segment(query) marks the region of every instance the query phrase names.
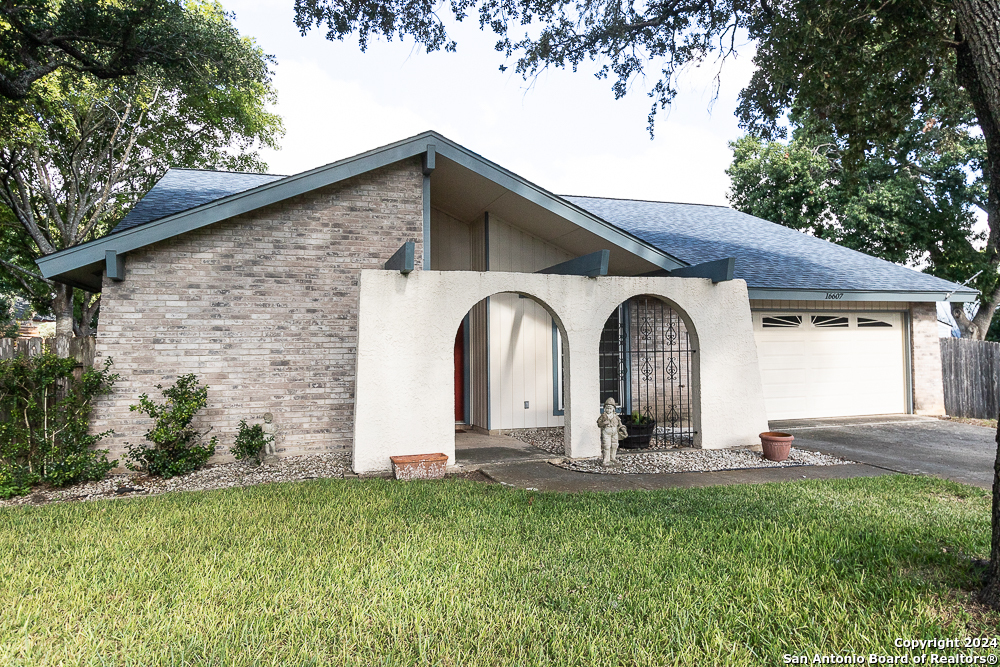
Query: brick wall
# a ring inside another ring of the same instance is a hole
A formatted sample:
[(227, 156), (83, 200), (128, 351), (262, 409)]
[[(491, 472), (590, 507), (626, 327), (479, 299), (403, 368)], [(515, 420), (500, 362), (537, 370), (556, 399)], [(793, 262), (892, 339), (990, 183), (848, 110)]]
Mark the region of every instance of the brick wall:
[(932, 415), (945, 415), (942, 374), (936, 307), (935, 303), (910, 303), (913, 392), (914, 413)]
[(127, 410), (141, 392), (160, 397), (156, 384), (169, 385), (179, 374), (196, 373), (209, 388), (208, 404), (195, 423), (219, 436), (221, 459), (232, 442), (239, 419), (258, 420), (269, 411), (279, 428), (278, 449), (285, 455), (350, 448), (352, 441), (359, 270), (380, 267), (406, 241), (416, 242), (415, 266), (422, 265), (422, 176), (418, 160), (402, 162), (128, 253), (125, 282), (104, 282), (96, 356), (114, 358), (114, 370), (122, 376), (113, 393), (96, 404), (94, 430), (115, 429), (115, 435), (101, 443), (120, 459), (126, 441), (140, 444), (151, 421)]

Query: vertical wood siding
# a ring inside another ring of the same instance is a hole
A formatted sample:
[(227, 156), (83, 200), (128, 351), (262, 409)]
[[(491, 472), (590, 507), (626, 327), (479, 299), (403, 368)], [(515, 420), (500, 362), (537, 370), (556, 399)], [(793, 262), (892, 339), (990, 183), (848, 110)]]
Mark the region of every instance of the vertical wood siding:
[(560, 248), (523, 231), (493, 215), (489, 216), (489, 270), (494, 271), (531, 273), (573, 258), (573, 256)]
[[(488, 310), (488, 299), (479, 302), (470, 310), (471, 397), (472, 403), (471, 414), (472, 424), (485, 429), (489, 429), (489, 392), (488, 379), (489, 375), (488, 332), (487, 314)], [(470, 225), (469, 242), (470, 271), (484, 271), (488, 270), (486, 252), (486, 219), (481, 217)]]
[(940, 344), (945, 406), (947, 412), (950, 416), (985, 419), (996, 419), (1000, 413), (1000, 344), (992, 342), (953, 338), (940, 338)]
[[(562, 425), (562, 417), (553, 415), (552, 332), (551, 318), (543, 306), (533, 300), (504, 292), (490, 298), (490, 352), (492, 415), (492, 428), (499, 429), (548, 427)], [(526, 400), (529, 408), (523, 407)]]
[(470, 226), (436, 209), (431, 210), (431, 270), (449, 270), (472, 271), (471, 260), (471, 233)]
[[(500, 294), (490, 298), (489, 316), (491, 429), (531, 428), (563, 425), (563, 417), (553, 415), (552, 332), (552, 319), (543, 306), (533, 300), (513, 294)], [(560, 248), (521, 230), (491, 214), (489, 218), (489, 253), (488, 270), (494, 271), (531, 273), (574, 257)], [(530, 408), (523, 408), (526, 400)]]

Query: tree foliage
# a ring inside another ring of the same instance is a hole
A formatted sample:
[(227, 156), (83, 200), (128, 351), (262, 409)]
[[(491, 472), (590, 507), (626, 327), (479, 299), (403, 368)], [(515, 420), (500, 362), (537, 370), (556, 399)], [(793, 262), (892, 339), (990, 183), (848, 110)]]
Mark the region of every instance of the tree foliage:
[[(444, 4), (420, 0), (296, 0), (296, 23), (302, 32), (324, 26), (330, 40), (357, 34), (362, 50), (373, 37), (415, 39), (429, 50), (458, 48), (447, 35), (444, 12), (459, 20), (477, 14), (480, 27), (497, 35), (496, 47), (507, 59), (515, 58), (515, 70), (527, 78), (550, 66), (576, 69), (588, 60), (596, 63), (598, 77), (611, 79), (615, 97), (623, 97), (637, 78), (654, 75), (649, 126), (651, 132), (656, 112), (676, 97), (678, 76), (685, 68), (718, 57), (735, 57), (744, 36), (755, 45), (755, 75), (742, 93), (737, 115), (749, 133), (767, 140), (785, 137), (786, 114), (809, 119), (820, 134), (833, 137), (844, 174), (852, 174), (870, 158), (884, 163), (906, 137), (913, 137), (913, 123), (934, 113), (943, 128), (975, 127), (984, 137), (981, 164), (970, 161), (971, 169), (983, 168), (981, 205), (987, 213), (990, 230), (984, 255), (989, 267), (989, 284), (976, 317), (971, 320), (958, 308), (955, 314), (967, 335), (982, 337), (1000, 300), (1000, 155), (1000, 4), (995, 0), (788, 0), (659, 1), (627, 2), (612, 0), (452, 0)], [(953, 277), (964, 281), (972, 276), (956, 271)]]
[(233, 64), (249, 68), (260, 68), (253, 56), (234, 64), (233, 53), (241, 51), (241, 39), (235, 30), (220, 30), (216, 11), (207, 11), (195, 4), (178, 0), (117, 0), (113, 2), (89, 0), (6, 0), (0, 4), (0, 98), (25, 99), (31, 95), (36, 82), (59, 70), (87, 73), (100, 80), (134, 76), (153, 68), (172, 81), (195, 80), (207, 85), (217, 81), (226, 86), (237, 84), (246, 74)]
[(942, 115), (931, 109), (916, 115), (898, 138), (871, 147), (861, 163), (846, 159), (847, 143), (812, 123), (796, 123), (791, 141), (767, 141), (750, 135), (732, 143), (735, 158), (727, 172), (731, 179), (730, 201), (736, 209), (896, 263), (922, 266), (933, 275), (960, 282), (982, 270), (975, 286), (989, 295), (996, 287), (999, 275), (990, 269), (984, 234), (974, 231), (975, 209), (983, 205), (985, 185), (978, 168), (986, 155), (982, 137), (970, 131), (971, 118), (963, 122), (940, 121)]
[(13, 288), (26, 295), (41, 312), (54, 311), (57, 317), (57, 335), (88, 335), (99, 306), (99, 296), (48, 283), (37, 272), (34, 259), (103, 236), (169, 167), (218, 168), (242, 171), (264, 171), (258, 150), (262, 146), (274, 147), (281, 132), (280, 119), (265, 108), (275, 97), (270, 70), (271, 59), (250, 39), (240, 37), (217, 3), (188, 4), (184, 10), (193, 31), (211, 29), (217, 40), (214, 60), (199, 64), (199, 76), (184, 80), (155, 65), (143, 66), (136, 75), (106, 81), (69, 69), (58, 70), (35, 82), (29, 95), (20, 101), (0, 100), (0, 114), (14, 130), (0, 139), (0, 240), (8, 251), (0, 260), (2, 287)]

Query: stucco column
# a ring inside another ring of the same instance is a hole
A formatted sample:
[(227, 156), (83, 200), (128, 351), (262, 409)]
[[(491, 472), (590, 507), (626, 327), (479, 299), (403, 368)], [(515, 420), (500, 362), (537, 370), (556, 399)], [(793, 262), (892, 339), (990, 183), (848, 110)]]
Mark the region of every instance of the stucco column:
[(598, 456), (600, 452), (600, 437), (596, 423), (600, 406), (599, 361), (598, 353), (600, 330), (595, 331), (592, 326), (571, 331), (569, 337), (569, 347), (564, 380), (567, 392), (564, 418), (565, 430), (565, 448), (567, 456), (571, 458), (582, 458)]

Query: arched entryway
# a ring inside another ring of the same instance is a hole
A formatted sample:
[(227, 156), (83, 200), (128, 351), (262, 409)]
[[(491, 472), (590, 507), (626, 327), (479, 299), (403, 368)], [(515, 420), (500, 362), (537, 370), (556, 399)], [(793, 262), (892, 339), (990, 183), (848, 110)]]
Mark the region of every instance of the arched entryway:
[(622, 302), (608, 317), (602, 331), (599, 348), (600, 402), (614, 397), (630, 436), (620, 446), (632, 449), (659, 449), (692, 446), (697, 432), (695, 423), (696, 375), (695, 345), (692, 333), (680, 310), (663, 299), (648, 295), (639, 295)]
[[(545, 304), (527, 294), (507, 292), (494, 294), (476, 303), (459, 324), (454, 341), (454, 384), (456, 452), (458, 462), (485, 462), (491, 455), (497, 460), (550, 457), (563, 451), (565, 402), (564, 369), (565, 334), (561, 331), (557, 319)], [(548, 445), (547, 450), (537, 447), (538, 442)], [(489, 449), (492, 454), (480, 450)]]

